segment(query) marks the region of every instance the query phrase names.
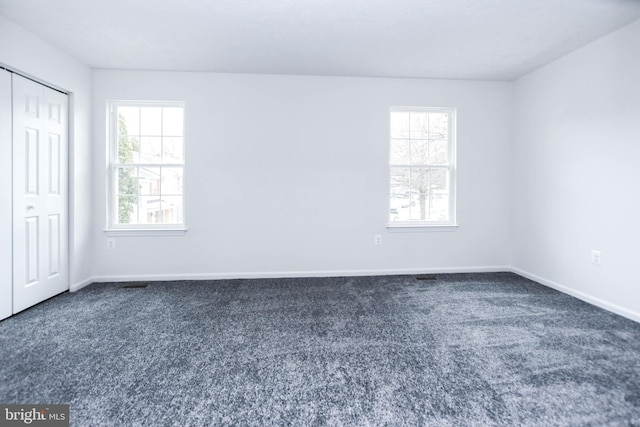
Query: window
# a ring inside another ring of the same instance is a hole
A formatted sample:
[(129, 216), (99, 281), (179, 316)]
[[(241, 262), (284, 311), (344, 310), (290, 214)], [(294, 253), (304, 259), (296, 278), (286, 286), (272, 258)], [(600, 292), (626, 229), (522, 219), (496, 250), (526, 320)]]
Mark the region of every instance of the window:
[(184, 229), (184, 195), (183, 191), (184, 173), (184, 107), (182, 103), (170, 102), (111, 102), (110, 107), (110, 164), (109, 229), (139, 229), (143, 230), (166, 229)]
[(397, 107), (390, 110), (390, 193), (389, 226), (416, 226), (455, 225), (455, 108), (437, 108)]

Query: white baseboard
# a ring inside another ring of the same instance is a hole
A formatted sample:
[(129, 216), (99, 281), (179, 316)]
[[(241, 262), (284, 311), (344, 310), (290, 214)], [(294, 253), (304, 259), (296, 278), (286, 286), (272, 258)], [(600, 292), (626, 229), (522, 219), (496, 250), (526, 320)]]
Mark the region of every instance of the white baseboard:
[(509, 271), (559, 291), (606, 310), (622, 316), (637, 322), (640, 322), (640, 313), (628, 309), (593, 296), (583, 292), (541, 277), (529, 272), (512, 266)]
[(510, 271), (509, 266), (497, 266), (479, 267), (470, 267), (433, 268), (421, 269), (393, 269), (349, 270), (292, 271), (266, 272), (208, 273), (165, 274), (123, 275), (112, 275), (96, 276), (91, 279), (95, 282), (117, 282), (140, 281), (164, 281), (187, 280), (211, 280), (234, 279), (286, 278), (309, 277), (335, 277), (397, 275), (428, 274), (462, 273), (485, 272), (501, 272)]
[(76, 292), (96, 281), (91, 277), (89, 278), (84, 280), (80, 282), (70, 285), (69, 290), (71, 292)]
[(519, 275), (599, 307), (640, 323), (640, 313), (628, 309), (544, 278), (519, 268), (508, 266), (475, 266), (470, 267), (395, 269), (347, 270), (293, 271), (265, 272), (208, 273), (168, 274), (109, 275), (95, 276), (70, 286), (70, 291), (75, 292), (93, 283), (104, 282), (168, 281), (193, 280), (255, 279), (270, 278), (335, 277), (368, 276), (399, 275), (430, 274), (465, 273), (512, 272)]

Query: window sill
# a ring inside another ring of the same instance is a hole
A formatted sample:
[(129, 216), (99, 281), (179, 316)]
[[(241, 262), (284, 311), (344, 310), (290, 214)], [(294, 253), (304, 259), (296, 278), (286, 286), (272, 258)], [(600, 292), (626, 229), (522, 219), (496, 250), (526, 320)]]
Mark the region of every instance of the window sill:
[(408, 224), (388, 224), (387, 227), (388, 231), (393, 233), (400, 232), (398, 233), (407, 232), (451, 232), (456, 231), (460, 227), (456, 224), (438, 225), (430, 224), (432, 225)]
[(167, 228), (165, 229), (105, 229), (104, 231), (107, 236), (118, 237), (125, 237), (130, 236), (141, 237), (164, 236), (181, 236), (185, 234), (187, 230), (186, 228)]

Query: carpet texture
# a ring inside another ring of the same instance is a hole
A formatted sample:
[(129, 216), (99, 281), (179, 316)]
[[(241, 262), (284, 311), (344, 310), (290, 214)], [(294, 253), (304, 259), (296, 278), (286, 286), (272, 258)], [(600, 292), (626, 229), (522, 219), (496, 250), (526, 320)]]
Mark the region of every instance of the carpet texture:
[(438, 275), (437, 280), (418, 280), (410, 276), (159, 282), (150, 282), (147, 288), (123, 288), (124, 284), (94, 284), (78, 292), (62, 294), (0, 323), (0, 403), (69, 403), (72, 426), (165, 425), (361, 425), (413, 425), (442, 426), (471, 425), (640, 425), (640, 325), (510, 273)]

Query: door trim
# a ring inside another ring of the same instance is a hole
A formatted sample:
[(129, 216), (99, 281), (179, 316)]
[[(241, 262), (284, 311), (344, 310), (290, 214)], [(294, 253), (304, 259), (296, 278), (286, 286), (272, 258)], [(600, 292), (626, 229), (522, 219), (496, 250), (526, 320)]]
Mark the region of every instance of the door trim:
[(20, 76), (27, 79), (61, 93), (67, 95), (71, 95), (71, 93), (62, 88), (58, 87), (38, 78), (14, 68), (0, 62), (0, 68), (9, 72)]
[(0, 284), (0, 320), (11, 316), (13, 312), (13, 191), (13, 147), (12, 110), (13, 106), (12, 97), (12, 74), (0, 69), (0, 169), (10, 179), (0, 179)]

